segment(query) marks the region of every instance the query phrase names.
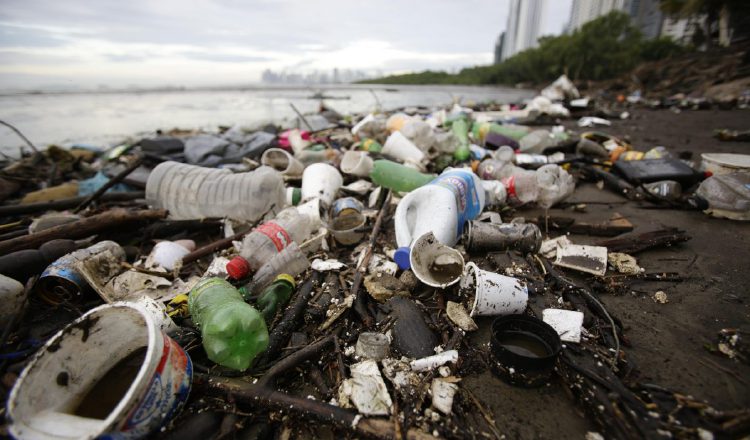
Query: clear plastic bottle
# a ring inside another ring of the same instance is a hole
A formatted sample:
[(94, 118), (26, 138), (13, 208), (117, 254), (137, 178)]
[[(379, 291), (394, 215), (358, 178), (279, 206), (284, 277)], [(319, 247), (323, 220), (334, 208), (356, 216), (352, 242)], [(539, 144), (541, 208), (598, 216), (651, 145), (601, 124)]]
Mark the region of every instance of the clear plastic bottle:
[(264, 166), (250, 172), (233, 174), (230, 170), (207, 168), (168, 161), (160, 164), (151, 171), (146, 186), (146, 198), (150, 205), (168, 210), (170, 218), (179, 220), (228, 217), (240, 221), (257, 221), (272, 209), (279, 210), (285, 205), (285, 189), (282, 175), (274, 169)]
[(398, 204), (394, 218), (396, 238), (398, 246), (394, 257), (400, 268), (405, 269), (409, 267), (410, 247), (415, 240), (427, 232), (432, 232), (441, 243), (450, 246), (456, 243), (462, 233), (464, 223), (477, 217), (485, 206), (485, 191), (480, 179), (471, 171), (460, 169), (448, 169), (430, 183), (407, 194)]
[(251, 271), (256, 271), (294, 242), (301, 243), (310, 233), (310, 222), (308, 216), (299, 212), (296, 208), (290, 207), (280, 212), (275, 219), (262, 224), (244, 237), (240, 250), (240, 254), (227, 264), (227, 272), (233, 279), (240, 279), (246, 277)]
[(253, 295), (271, 283), (280, 274), (285, 273), (293, 277), (299, 275), (310, 267), (310, 263), (306, 256), (297, 243), (293, 242), (281, 252), (277, 254), (254, 274), (252, 281), (245, 286), (245, 291), (249, 295)]
[(519, 206), (536, 201), (539, 195), (539, 186), (537, 180), (537, 176), (534, 171), (526, 170), (514, 166), (512, 174), (508, 177), (500, 179), (506, 188), (507, 196), (507, 203), (511, 206)]
[(245, 302), (237, 289), (227, 282), (219, 278), (209, 278), (200, 281), (192, 290), (189, 296), (188, 305), (192, 319), (201, 331), (204, 347), (209, 359), (223, 366), (241, 371), (246, 370), (256, 356), (267, 348), (269, 341), (269, 334), (264, 320), (260, 312)]

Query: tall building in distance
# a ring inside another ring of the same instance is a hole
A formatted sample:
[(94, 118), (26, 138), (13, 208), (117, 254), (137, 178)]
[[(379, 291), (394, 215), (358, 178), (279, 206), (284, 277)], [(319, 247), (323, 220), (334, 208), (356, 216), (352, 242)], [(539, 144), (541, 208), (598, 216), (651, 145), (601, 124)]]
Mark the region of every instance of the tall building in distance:
[(663, 16), (659, 6), (659, 0), (573, 0), (570, 20), (566, 28), (566, 32), (572, 32), (578, 29), (586, 23), (599, 17), (614, 11), (621, 11), (629, 15), (634, 25), (643, 33), (646, 38), (655, 38), (661, 35)]
[(504, 60), (524, 50), (531, 48), (536, 47), (540, 31), (542, 15), (545, 0), (511, 0), (510, 7), (506, 29), (503, 36), (499, 39), (498, 44), (501, 48), (500, 53), (500, 59), (498, 60), (496, 55), (496, 62)]

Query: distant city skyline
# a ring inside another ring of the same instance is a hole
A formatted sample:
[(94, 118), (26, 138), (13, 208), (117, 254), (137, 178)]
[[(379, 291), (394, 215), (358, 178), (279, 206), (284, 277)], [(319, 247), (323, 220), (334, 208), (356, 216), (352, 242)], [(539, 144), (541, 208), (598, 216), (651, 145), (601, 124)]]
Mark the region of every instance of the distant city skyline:
[[(455, 71), (464, 67), (492, 64), (492, 44), (507, 22), (509, 0), (467, 0), (459, 4), (451, 0), (432, 0), (356, 2), (325, 0), (310, 2), (302, 0), (207, 0), (188, 4), (175, 0), (130, 0), (126, 2), (115, 0), (50, 2), (41, 0), (4, 0), (0, 13), (0, 89), (85, 89), (135, 87), (189, 87), (259, 83), (264, 70), (303, 75), (336, 68), (388, 74), (427, 70)], [(542, 19), (541, 34), (558, 34), (567, 21), (571, 0), (562, 0)]]

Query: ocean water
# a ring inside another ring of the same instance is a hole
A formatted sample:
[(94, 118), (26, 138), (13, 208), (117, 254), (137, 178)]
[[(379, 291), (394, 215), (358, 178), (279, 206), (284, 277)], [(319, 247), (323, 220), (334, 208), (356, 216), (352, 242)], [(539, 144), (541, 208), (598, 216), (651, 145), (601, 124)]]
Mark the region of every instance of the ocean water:
[[(378, 104), (386, 110), (409, 106), (430, 106), (449, 105), (457, 98), (464, 102), (514, 102), (533, 97), (533, 91), (509, 88), (457, 86), (398, 86), (342, 85), (319, 87), (265, 87), (234, 89), (74, 93), (0, 94), (0, 119), (15, 126), (38, 147), (54, 144), (68, 146), (77, 143), (106, 147), (131, 139), (149, 135), (159, 129), (166, 131), (174, 128), (211, 130), (220, 125), (229, 126), (258, 127), (266, 123), (291, 124), (295, 117), (290, 102), (302, 113), (316, 112), (320, 101), (312, 97), (319, 92), (331, 99), (324, 99), (325, 104), (343, 114), (368, 112), (375, 109)], [(24, 142), (6, 126), (0, 126), (0, 152), (15, 157)]]

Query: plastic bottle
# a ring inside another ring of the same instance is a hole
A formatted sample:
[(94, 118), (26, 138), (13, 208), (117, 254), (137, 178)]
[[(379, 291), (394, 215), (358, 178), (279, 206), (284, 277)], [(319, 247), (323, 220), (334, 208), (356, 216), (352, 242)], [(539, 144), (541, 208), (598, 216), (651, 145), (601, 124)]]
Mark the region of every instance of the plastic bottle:
[(540, 154), (547, 148), (553, 146), (557, 143), (556, 139), (552, 136), (548, 130), (534, 130), (519, 140), (519, 148), (521, 152), (528, 153), (533, 153)]
[(275, 219), (262, 224), (245, 236), (242, 242), (239, 255), (231, 260), (227, 265), (227, 272), (233, 279), (241, 279), (245, 277), (251, 272), (256, 271), (293, 242), (301, 243), (310, 234), (309, 217), (301, 213), (295, 207), (290, 207), (279, 213)]
[(381, 159), (374, 161), (373, 169), (370, 174), (371, 180), (377, 185), (400, 192), (409, 192), (432, 181), (436, 176), (432, 174), (424, 174), (410, 167), (388, 160)]
[(500, 180), (506, 188), (507, 194), (507, 203), (511, 206), (519, 206), (536, 201), (539, 195), (539, 186), (537, 180), (536, 172), (527, 170), (518, 167), (514, 167), (511, 175)]
[(261, 267), (254, 275), (250, 283), (246, 284), (244, 292), (248, 295), (252, 295), (259, 291), (271, 283), (279, 274), (286, 273), (293, 277), (299, 275), (310, 267), (310, 263), (305, 254), (300, 248), (297, 243), (293, 243), (276, 255), (268, 262)]
[(469, 159), (471, 152), (469, 147), (468, 130), (469, 130), (468, 121), (464, 118), (459, 118), (454, 120), (451, 126), (451, 130), (458, 139), (460, 144), (454, 153), (454, 158), (459, 161), (463, 161)]
[(487, 133), (491, 132), (500, 134), (517, 141), (529, 133), (530, 129), (526, 126), (510, 124), (502, 124), (504, 125), (486, 122), (481, 123), (475, 122), (472, 127), (473, 138), (479, 142), (484, 143)]
[(409, 193), (399, 203), (394, 216), (396, 237), (398, 246), (394, 259), (403, 270), (410, 267), (409, 259), (410, 247), (415, 240), (427, 232), (432, 232), (441, 243), (450, 246), (456, 243), (462, 232), (465, 223), (477, 217), (485, 206), (485, 192), (480, 179), (470, 171), (462, 169), (448, 169), (430, 183)]
[(264, 289), (257, 299), (257, 305), (267, 323), (272, 321), (277, 311), (285, 305), (289, 300), (294, 290), (295, 286), (294, 277), (285, 273), (277, 276), (273, 283)]
[(679, 182), (671, 180), (666, 180), (643, 184), (644, 188), (650, 193), (657, 196), (671, 200), (675, 200), (679, 199), (682, 193), (682, 188)]
[(559, 166), (554, 164), (546, 164), (535, 171), (538, 189), (538, 195), (536, 199), (537, 204), (543, 208), (547, 209), (571, 195), (575, 188), (575, 183), (573, 178), (569, 173)]
[(404, 124), (400, 131), (420, 149), (425, 152), (432, 148), (436, 141), (432, 127), (425, 122), (417, 118), (413, 118)]
[(359, 148), (362, 150), (374, 153), (378, 153), (382, 151), (382, 145), (374, 139), (368, 138), (362, 141), (359, 145)]
[(202, 333), (203, 345), (209, 359), (223, 366), (242, 371), (247, 369), (255, 357), (267, 348), (269, 341), (269, 334), (264, 320), (260, 312), (245, 302), (239, 292), (229, 283), (219, 278), (208, 278), (200, 281), (192, 290), (189, 296), (188, 305), (193, 322), (198, 326)]
[(264, 166), (250, 172), (232, 174), (230, 170), (207, 168), (168, 161), (156, 166), (149, 176), (146, 186), (146, 198), (150, 205), (169, 210), (170, 218), (179, 220), (228, 217), (234, 220), (245, 221), (257, 221), (270, 210), (283, 208), (285, 200), (285, 189), (282, 175), (272, 168)]

